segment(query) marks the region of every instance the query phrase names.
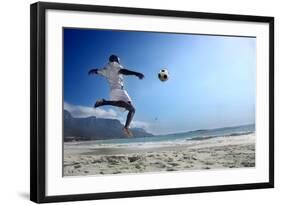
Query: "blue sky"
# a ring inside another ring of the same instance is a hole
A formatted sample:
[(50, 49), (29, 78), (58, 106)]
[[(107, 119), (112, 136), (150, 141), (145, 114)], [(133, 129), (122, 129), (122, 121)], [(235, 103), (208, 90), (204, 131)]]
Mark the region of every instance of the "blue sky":
[[(133, 101), (136, 108), (133, 126), (141, 126), (154, 133), (171, 133), (192, 130), (250, 124), (255, 122), (256, 62), (256, 38), (239, 37), (159, 33), (84, 29), (78, 29), (64, 28), (64, 96), (65, 108), (71, 111), (77, 117), (95, 115), (99, 117), (116, 118), (124, 122), (126, 118), (126, 114), (117, 109), (107, 106), (97, 110), (90, 108), (98, 98), (109, 98), (109, 87), (105, 79), (101, 76), (88, 76), (87, 71), (92, 68), (101, 68), (107, 63), (109, 55), (116, 54), (121, 58), (121, 63), (125, 68), (141, 72), (146, 76), (142, 81), (133, 76), (125, 76), (125, 87)], [(165, 82), (158, 81), (157, 74), (162, 67), (168, 69), (170, 74), (169, 80)]]

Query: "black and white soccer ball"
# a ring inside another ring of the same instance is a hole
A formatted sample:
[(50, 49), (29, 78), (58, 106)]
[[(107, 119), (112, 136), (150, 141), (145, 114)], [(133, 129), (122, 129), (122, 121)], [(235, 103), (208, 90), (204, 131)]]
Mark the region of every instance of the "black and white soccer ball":
[(167, 69), (161, 69), (158, 74), (158, 76), (159, 80), (163, 82), (168, 80), (169, 78), (169, 73)]

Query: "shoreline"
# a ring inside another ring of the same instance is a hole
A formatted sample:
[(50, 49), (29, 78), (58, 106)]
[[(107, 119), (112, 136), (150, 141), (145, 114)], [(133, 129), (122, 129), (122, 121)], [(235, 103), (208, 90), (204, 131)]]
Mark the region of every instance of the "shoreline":
[(169, 143), (156, 147), (149, 143), (139, 143), (131, 145), (116, 147), (110, 145), (94, 146), (84, 144), (64, 143), (64, 176), (77, 176), (107, 174), (132, 173), (158, 172), (163, 171), (173, 171), (194, 170), (211, 169), (232, 168), (255, 167), (255, 134), (244, 135), (213, 138), (195, 141), (187, 141), (181, 144), (175, 144)]

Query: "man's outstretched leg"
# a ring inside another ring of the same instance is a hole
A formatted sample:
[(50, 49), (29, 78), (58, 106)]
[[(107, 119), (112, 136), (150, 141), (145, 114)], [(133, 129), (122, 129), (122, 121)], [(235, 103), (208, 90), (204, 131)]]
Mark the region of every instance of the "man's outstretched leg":
[(113, 106), (120, 107), (124, 108), (129, 111), (127, 117), (125, 125), (123, 129), (123, 130), (128, 136), (132, 136), (132, 134), (130, 130), (129, 131), (129, 126), (132, 120), (135, 113), (135, 109), (131, 102), (117, 101), (108, 101), (104, 99), (100, 100), (98, 100), (95, 104), (95, 108), (100, 106), (109, 105)]

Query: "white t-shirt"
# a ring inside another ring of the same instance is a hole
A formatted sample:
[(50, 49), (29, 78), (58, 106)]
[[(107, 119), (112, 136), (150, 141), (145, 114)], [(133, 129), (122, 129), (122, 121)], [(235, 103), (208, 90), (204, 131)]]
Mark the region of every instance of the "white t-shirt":
[(114, 101), (119, 101), (132, 102), (132, 100), (126, 91), (126, 90), (123, 89), (123, 75), (119, 73), (120, 69), (123, 69), (123, 66), (116, 62), (110, 62), (102, 69), (100, 69), (97, 71), (98, 73), (106, 78), (110, 86), (110, 99)]
[(123, 69), (123, 66), (116, 62), (110, 62), (102, 69), (100, 69), (97, 71), (98, 73), (106, 78), (110, 86), (110, 88), (111, 90), (116, 89), (122, 89), (123, 87), (123, 75), (119, 73), (120, 69)]

